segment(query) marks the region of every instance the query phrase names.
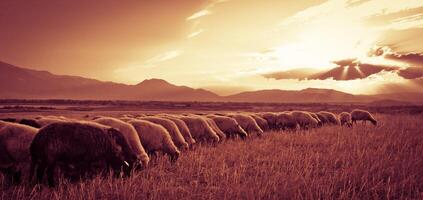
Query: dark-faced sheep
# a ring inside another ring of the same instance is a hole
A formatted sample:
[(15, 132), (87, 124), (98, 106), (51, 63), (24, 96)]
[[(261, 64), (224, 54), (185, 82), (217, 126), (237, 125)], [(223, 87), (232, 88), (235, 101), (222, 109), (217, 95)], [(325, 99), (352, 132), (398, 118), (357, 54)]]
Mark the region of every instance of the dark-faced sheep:
[(345, 125), (349, 127), (352, 127), (352, 123), (351, 114), (347, 112), (343, 112), (339, 114), (339, 117), (341, 125), (343, 126)]
[(228, 116), (231, 117), (237, 121), (238, 123), (242, 128), (244, 130), (249, 134), (256, 134), (260, 136), (262, 135), (264, 131), (263, 131), (254, 119), (254, 118), (246, 114), (233, 114)]
[(172, 121), (176, 124), (178, 128), (185, 140), (188, 144), (190, 146), (194, 145), (196, 142), (194, 138), (193, 138), (191, 133), (188, 127), (184, 121), (175, 117), (168, 115), (160, 115), (160, 117), (163, 117)]
[(219, 137), (215, 131), (209, 126), (207, 122), (203, 117), (195, 116), (177, 116), (177, 117), (185, 122), (189, 129), (192, 135), (197, 142), (199, 141), (206, 142), (212, 142), (216, 143), (220, 141)]
[(323, 116), (325, 120), (325, 124), (335, 125), (339, 125), (340, 123), (340, 122), (337, 116), (333, 113), (326, 111), (321, 111), (316, 114)]
[(254, 118), (254, 119), (259, 126), (263, 131), (268, 131), (270, 129), (269, 126), (268, 121), (263, 118), (255, 114), (250, 114), (251, 117)]
[(351, 115), (352, 123), (356, 123), (358, 121), (363, 121), (365, 123), (366, 121), (370, 121), (372, 124), (376, 126), (377, 124), (377, 120), (376, 122), (375, 118), (370, 114), (371, 113), (365, 110), (355, 109), (351, 112)]
[(213, 119), (216, 124), (219, 128), (221, 130), (225, 133), (227, 137), (233, 137), (237, 135), (241, 137), (241, 139), (246, 139), (247, 135), (248, 136), (247, 132), (243, 129), (242, 128), (235, 119), (229, 117), (223, 116), (212, 115), (208, 115), (207, 117)]
[(300, 128), (305, 129), (314, 128), (318, 126), (318, 121), (311, 116), (308, 112), (304, 111), (292, 111), (291, 113), (294, 118), (297, 122), (300, 127)]
[(180, 152), (174, 143), (168, 131), (162, 126), (149, 121), (136, 119), (128, 122), (134, 127), (137, 132), (142, 144), (144, 148), (150, 156), (154, 155), (157, 152), (162, 152), (168, 155), (171, 162), (175, 162), (179, 158)]
[(145, 167), (148, 165), (150, 159), (149, 158), (142, 145), (139, 137), (137, 132), (134, 127), (130, 124), (115, 118), (109, 117), (102, 117), (95, 120), (94, 121), (101, 124), (108, 126), (109, 126), (118, 130), (125, 136), (132, 150), (137, 157), (142, 163), (142, 166)]
[(29, 148), (32, 141), (38, 131), (38, 129), (28, 126), (14, 123), (4, 122), (0, 122), (0, 171), (2, 171), (6, 179), (6, 184), (16, 184), (20, 183), (21, 179), (21, 174), (26, 173), (28, 170), (27, 166), (29, 166), (30, 162), (30, 155)]
[(172, 121), (168, 119), (157, 117), (142, 117), (138, 119), (149, 121), (162, 126), (168, 131), (174, 143), (178, 148), (178, 149), (183, 150), (188, 149), (189, 145), (188, 144), (185, 140), (178, 128), (176, 124)]
[(49, 186), (55, 186), (54, 173), (56, 166), (61, 164), (65, 166), (76, 166), (81, 176), (88, 172), (92, 172), (92, 165), (96, 163), (104, 163), (106, 166), (106, 171), (110, 166), (118, 175), (123, 168), (124, 175), (129, 176), (131, 169), (131, 163), (136, 162), (136, 155), (131, 151), (130, 147), (122, 133), (113, 128), (93, 123), (64, 122), (60, 122), (50, 124), (39, 130), (38, 134), (34, 138), (30, 147), (31, 158), (30, 181), (35, 171), (37, 180), (40, 184), (46, 172)]

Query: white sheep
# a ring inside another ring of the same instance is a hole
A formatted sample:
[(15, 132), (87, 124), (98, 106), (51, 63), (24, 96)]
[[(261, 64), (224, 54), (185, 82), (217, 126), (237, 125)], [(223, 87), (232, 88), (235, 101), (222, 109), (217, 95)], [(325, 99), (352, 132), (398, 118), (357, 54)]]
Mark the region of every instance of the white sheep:
[(351, 114), (347, 112), (341, 112), (339, 115), (340, 122), (342, 126), (345, 125), (349, 127), (352, 127), (352, 121)]
[(232, 137), (237, 135), (244, 139), (248, 136), (247, 132), (243, 129), (242, 128), (235, 119), (229, 117), (223, 116), (211, 115), (207, 115), (207, 117), (213, 119), (216, 124), (219, 128), (221, 130), (225, 133), (227, 137)]
[(203, 117), (195, 116), (184, 116), (180, 115), (182, 116), (177, 116), (177, 117), (185, 122), (189, 129), (192, 135), (196, 141), (207, 141), (216, 142), (216, 143), (220, 141), (220, 139), (216, 132), (211, 128), (207, 122)]
[(141, 117), (137, 119), (139, 119), (149, 121), (162, 126), (168, 131), (174, 143), (178, 148), (179, 149), (188, 149), (189, 145), (188, 144), (185, 140), (178, 128), (176, 124), (172, 121), (168, 119), (158, 117), (154, 117), (150, 116), (151, 117)]
[(33, 139), (37, 133), (39, 129), (28, 126), (20, 124), (5, 122), (0, 121), (0, 169), (4, 174), (7, 184), (16, 184), (20, 183), (22, 173), (27, 174), (28, 170), (27, 166), (29, 166), (30, 162), (30, 153), (29, 148)]
[(303, 129), (305, 129), (314, 128), (318, 126), (318, 121), (311, 116), (308, 112), (304, 111), (292, 111), (291, 113), (294, 118), (297, 122), (299, 126)]
[(338, 125), (340, 124), (340, 122), (337, 116), (333, 113), (326, 111), (321, 111), (316, 114), (323, 116), (326, 120), (326, 122), (327, 124)]
[(134, 127), (137, 132), (143, 147), (149, 155), (152, 155), (159, 151), (163, 152), (168, 155), (171, 161), (175, 161), (179, 158), (180, 152), (172, 140), (170, 134), (163, 126), (144, 120), (135, 119), (128, 122), (130, 124)]
[(268, 121), (263, 118), (257, 115), (252, 113), (253, 114), (249, 114), (256, 122), (263, 131), (268, 131), (270, 129), (269, 126)]
[(278, 129), (287, 130), (295, 130), (297, 129), (299, 125), (298, 120), (294, 117), (292, 113), (288, 112), (277, 113), (276, 126)]
[(246, 114), (239, 113), (237, 114), (232, 114), (228, 116), (231, 117), (236, 120), (241, 127), (249, 134), (256, 134), (260, 136), (262, 135), (264, 131), (259, 126), (254, 118)]
[(178, 128), (185, 140), (188, 144), (190, 146), (194, 145), (196, 142), (194, 138), (193, 138), (191, 133), (188, 127), (184, 121), (172, 116), (168, 115), (160, 115), (158, 116), (163, 117), (172, 121), (176, 124)]
[(124, 135), (128, 142), (132, 150), (137, 156), (138, 160), (142, 162), (143, 167), (144, 167), (148, 166), (149, 160), (150, 160), (144, 148), (141, 143), (140, 138), (137, 132), (134, 127), (130, 124), (118, 119), (110, 117), (103, 117), (96, 119), (93, 121), (104, 125), (109, 126), (118, 130)]
[(272, 130), (276, 130), (278, 129), (277, 124), (277, 114), (275, 113), (269, 112), (265, 112), (267, 113), (258, 113), (258, 117), (259, 116), (265, 119), (268, 123), (270, 129)]
[(214, 120), (209, 118), (204, 117), (204, 118), (209, 125), (218, 136), (221, 142), (222, 141), (225, 139), (226, 139), (226, 134), (219, 128)]
[(363, 121), (364, 124), (366, 121), (370, 121), (372, 124), (376, 126), (377, 124), (377, 122), (373, 116), (368, 111), (359, 109), (354, 109), (351, 113), (351, 115), (352, 123), (356, 123), (356, 121)]

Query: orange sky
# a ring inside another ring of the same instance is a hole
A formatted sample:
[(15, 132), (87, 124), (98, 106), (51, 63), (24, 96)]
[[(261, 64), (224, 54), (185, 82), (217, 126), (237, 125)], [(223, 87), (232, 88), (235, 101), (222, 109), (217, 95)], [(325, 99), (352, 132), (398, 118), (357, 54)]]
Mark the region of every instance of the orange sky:
[(301, 0), (291, 1), (269, 0), (183, 0), (101, 1), (82, 0), (46, 1), (7, 0), (0, 2), (0, 60), (28, 68), (46, 70), (58, 74), (68, 74), (132, 84), (140, 82), (147, 78), (161, 78), (176, 84), (210, 89), (221, 94), (229, 94), (241, 91), (274, 88), (282, 89), (329, 88), (357, 94), (362, 93), (390, 92), (394, 90), (422, 91), (423, 53), (423, 4), (422, 0)]

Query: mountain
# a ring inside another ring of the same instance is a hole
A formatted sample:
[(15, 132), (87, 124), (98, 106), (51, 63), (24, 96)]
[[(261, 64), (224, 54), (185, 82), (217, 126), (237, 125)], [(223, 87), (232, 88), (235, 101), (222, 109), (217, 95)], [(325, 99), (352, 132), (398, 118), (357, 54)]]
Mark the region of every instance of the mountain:
[(177, 86), (160, 79), (154, 79), (146, 80), (136, 85), (129, 85), (111, 82), (107, 82), (75, 76), (55, 75), (45, 71), (32, 70), (14, 66), (6, 63), (0, 62), (0, 98), (11, 98), (46, 99), (84, 99), (107, 100), (142, 100), (173, 101), (215, 101), (219, 99), (219, 96), (211, 92), (201, 89), (194, 89), (183, 86)]
[(360, 102), (371, 101), (366, 96), (354, 95), (329, 89), (324, 89), (308, 88), (299, 91), (281, 90), (264, 90), (245, 92), (225, 97), (226, 100), (230, 101), (241, 102), (245, 101), (262, 102), (299, 102), (303, 103), (312, 102)]
[(0, 98), (5, 99), (70, 99), (111, 100), (130, 100), (153, 101), (215, 101), (238, 102), (260, 102), (299, 103), (342, 102), (371, 102), (383, 100), (408, 101), (423, 101), (423, 93), (394, 93), (374, 95), (354, 95), (330, 89), (323, 89), (309, 88), (298, 91), (282, 90), (265, 90), (242, 92), (234, 95), (224, 96), (220, 96), (212, 92), (202, 89), (195, 89), (184, 86), (176, 86), (164, 80), (158, 79), (147, 79), (135, 85), (131, 85), (102, 81), (76, 76), (56, 75), (46, 71), (33, 70), (14, 66), (0, 61)]

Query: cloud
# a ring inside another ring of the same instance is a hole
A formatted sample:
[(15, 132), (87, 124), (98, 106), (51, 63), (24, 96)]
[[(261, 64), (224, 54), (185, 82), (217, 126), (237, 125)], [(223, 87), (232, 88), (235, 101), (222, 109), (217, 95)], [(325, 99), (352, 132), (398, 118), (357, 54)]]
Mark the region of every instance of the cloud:
[(205, 9), (206, 10), (202, 10), (197, 12), (186, 18), (187, 21), (193, 20), (209, 15), (213, 12), (210, 11)]
[(193, 32), (188, 35), (187, 38), (192, 38), (197, 36), (203, 32), (204, 32), (204, 29), (199, 29), (201, 30), (195, 31)]
[(173, 59), (177, 57), (183, 53), (183, 50), (172, 50), (174, 51), (169, 51), (155, 56), (151, 58), (146, 61), (147, 64), (153, 64), (157, 63), (162, 62)]
[(320, 72), (321, 72), (321, 70), (310, 68), (302, 68), (298, 69), (294, 69), (285, 71), (275, 72), (274, 72), (263, 74), (263, 77), (268, 78), (279, 80), (284, 79), (294, 79), (303, 80), (307, 79), (312, 76)]

